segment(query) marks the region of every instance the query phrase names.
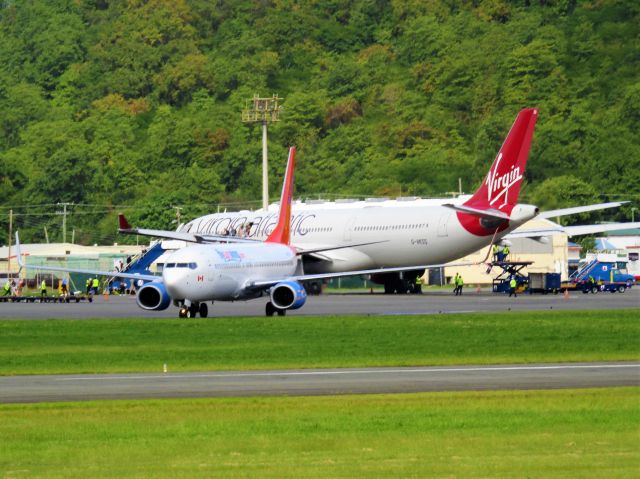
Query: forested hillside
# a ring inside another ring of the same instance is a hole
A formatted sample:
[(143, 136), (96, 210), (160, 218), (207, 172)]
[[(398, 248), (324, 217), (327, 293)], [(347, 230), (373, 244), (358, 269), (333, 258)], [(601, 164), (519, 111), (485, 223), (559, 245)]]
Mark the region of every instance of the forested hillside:
[[(540, 113), (523, 192), (525, 199), (546, 208), (613, 199), (640, 201), (640, 2), (633, 0), (489, 0), (485, 1), (423, 0), (0, 0), (0, 200), (3, 207), (0, 241), (6, 242), (9, 207), (26, 240), (43, 240), (43, 226), (58, 235), (61, 221), (54, 203), (71, 202), (68, 230), (75, 229), (77, 242), (95, 242), (115, 234), (115, 212), (125, 209), (133, 222), (149, 227), (169, 228), (177, 205), (185, 218), (213, 209), (213, 205), (261, 199), (261, 126), (241, 123), (241, 111), (253, 94), (284, 97), (282, 121), (270, 127), (270, 173), (272, 200), (277, 197), (288, 145), (298, 145), (297, 196), (329, 195), (439, 195), (458, 188), (458, 177), (467, 193), (480, 183), (519, 109), (538, 106)], [(618, 211), (616, 219), (629, 219), (631, 207)]]

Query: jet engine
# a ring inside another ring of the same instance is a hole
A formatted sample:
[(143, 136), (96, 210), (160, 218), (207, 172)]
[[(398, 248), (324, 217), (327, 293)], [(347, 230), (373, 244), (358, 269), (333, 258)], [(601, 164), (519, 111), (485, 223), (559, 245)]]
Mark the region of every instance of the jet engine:
[(171, 299), (163, 283), (154, 281), (154, 282), (147, 283), (138, 289), (137, 296), (137, 303), (142, 309), (149, 310), (162, 310), (167, 309), (171, 302)]
[(297, 309), (301, 307), (305, 304), (307, 298), (307, 294), (304, 288), (300, 283), (293, 281), (286, 281), (276, 284), (271, 290), (270, 295), (272, 304), (277, 308), (282, 309)]

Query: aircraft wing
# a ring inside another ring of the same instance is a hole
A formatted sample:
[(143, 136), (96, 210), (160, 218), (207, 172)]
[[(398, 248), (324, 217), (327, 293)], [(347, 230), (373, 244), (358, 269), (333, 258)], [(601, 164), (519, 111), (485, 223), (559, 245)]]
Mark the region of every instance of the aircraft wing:
[(569, 226), (564, 226), (558, 225), (550, 228), (546, 228), (527, 230), (516, 230), (504, 236), (503, 239), (526, 238), (536, 239), (560, 233), (566, 234), (570, 237), (612, 231), (640, 228), (640, 222), (622, 223), (600, 224)]
[(345, 272), (327, 273), (300, 275), (285, 277), (279, 279), (250, 282), (246, 288), (263, 288), (274, 285), (283, 281), (301, 281), (325, 279), (373, 274), (387, 273), (417, 270), (422, 270), (430, 268), (445, 267), (477, 266), (483, 262), (462, 262), (460, 263), (448, 263), (410, 266), (406, 267), (379, 268), (375, 269), (359, 270)]
[(355, 247), (364, 246), (383, 243), (388, 242), (388, 240), (380, 240), (382, 241), (377, 241), (361, 243), (349, 244), (342, 245), (336, 246), (329, 246), (306, 249), (302, 248), (296, 246), (296, 250), (298, 255), (312, 255), (328, 251), (351, 248)]
[(597, 204), (575, 207), (560, 209), (552, 210), (541, 212), (537, 217), (546, 218), (551, 218), (587, 212), (604, 209), (618, 207), (630, 202), (626, 201), (623, 201), (621, 202), (613, 202)]
[(86, 274), (111, 277), (117, 277), (137, 280), (141, 279), (147, 281), (162, 281), (162, 276), (143, 274), (118, 272), (114, 271), (105, 271), (82, 269), (35, 265), (27, 266), (24, 262), (21, 254), (19, 236), (16, 231), (16, 255), (20, 268), (27, 268), (46, 271), (58, 271), (62, 272)]

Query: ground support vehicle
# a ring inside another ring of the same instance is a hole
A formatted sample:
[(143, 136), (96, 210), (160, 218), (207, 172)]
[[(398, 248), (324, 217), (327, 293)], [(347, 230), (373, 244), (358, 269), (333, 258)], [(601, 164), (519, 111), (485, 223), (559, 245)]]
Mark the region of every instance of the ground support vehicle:
[(560, 273), (529, 273), (528, 278), (528, 290), (529, 294), (539, 293), (546, 294), (550, 293), (557, 294), (561, 289), (561, 277)]
[(93, 295), (79, 294), (71, 294), (66, 297), (62, 295), (52, 296), (0, 296), (0, 302), (13, 302), (36, 303), (78, 303), (82, 301), (93, 302)]
[(501, 269), (501, 271), (493, 281), (493, 287), (492, 289), (494, 293), (509, 293), (511, 279), (515, 277), (517, 285), (516, 290), (517, 292), (521, 292), (528, 288), (529, 278), (522, 273), (522, 270), (534, 262), (520, 262), (498, 261), (491, 263), (490, 268), (497, 267)]

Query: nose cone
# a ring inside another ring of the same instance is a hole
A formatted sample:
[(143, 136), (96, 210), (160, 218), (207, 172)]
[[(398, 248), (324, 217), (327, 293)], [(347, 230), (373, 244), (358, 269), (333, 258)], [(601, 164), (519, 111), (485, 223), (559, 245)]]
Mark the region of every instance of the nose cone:
[(191, 277), (194, 273), (195, 263), (192, 256), (181, 250), (167, 257), (162, 275), (164, 283), (167, 291), (172, 298), (179, 299), (190, 298), (188, 293)]
[(517, 204), (513, 209), (511, 213), (510, 218), (511, 223), (514, 223), (520, 225), (530, 220), (539, 214), (539, 210), (535, 205)]

